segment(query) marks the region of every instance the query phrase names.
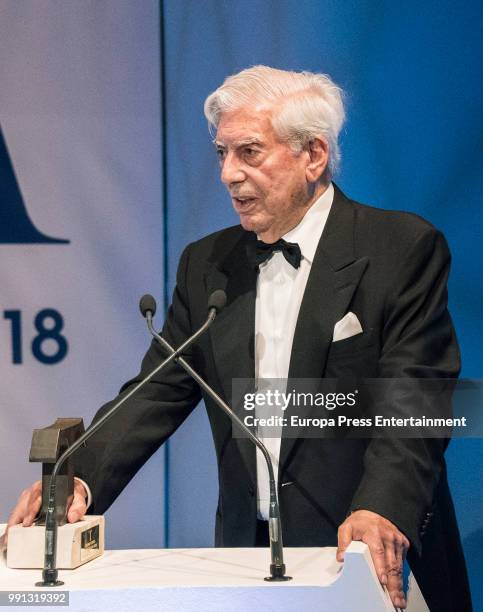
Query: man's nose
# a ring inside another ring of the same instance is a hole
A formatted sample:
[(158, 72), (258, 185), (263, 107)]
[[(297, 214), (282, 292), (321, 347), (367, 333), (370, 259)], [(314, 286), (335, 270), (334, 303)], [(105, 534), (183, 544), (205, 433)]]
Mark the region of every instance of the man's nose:
[(237, 156), (230, 152), (226, 154), (226, 156), (222, 163), (221, 170), (221, 180), (228, 188), (231, 184), (236, 183), (243, 182), (246, 177), (245, 173), (241, 167), (241, 163)]

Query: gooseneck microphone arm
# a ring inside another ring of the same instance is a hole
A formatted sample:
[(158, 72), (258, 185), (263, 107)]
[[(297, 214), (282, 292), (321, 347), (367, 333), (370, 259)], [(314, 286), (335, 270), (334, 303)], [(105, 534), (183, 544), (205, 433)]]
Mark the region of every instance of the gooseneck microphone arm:
[(172, 362), (180, 358), (181, 353), (191, 346), (209, 327), (213, 322), (219, 309), (218, 302), (213, 303), (212, 295), (209, 302), (209, 314), (204, 324), (176, 350), (170, 348), (170, 355), (137, 384), (113, 406), (97, 421), (90, 426), (59, 458), (53, 468), (50, 479), (48, 505), (45, 528), (45, 548), (44, 565), (41, 582), (37, 582), (36, 586), (52, 587), (63, 585), (62, 581), (58, 580), (58, 571), (56, 567), (57, 531), (57, 523), (55, 515), (56, 499), (56, 481), (57, 475), (64, 462), (111, 418), (118, 409), (122, 405), (154, 376)]
[[(270, 576), (264, 579), (268, 581), (282, 581), (291, 580), (290, 576), (285, 575), (285, 567), (283, 556), (282, 532), (278, 497), (272, 461), (268, 451), (263, 443), (258, 439), (229, 406), (208, 384), (186, 361), (183, 357), (178, 355), (182, 350), (175, 351), (171, 346), (153, 327), (153, 317), (156, 311), (156, 303), (152, 295), (146, 295), (141, 298), (140, 305), (140, 310), (147, 323), (148, 328), (151, 334), (172, 357), (176, 354), (175, 360), (199, 385), (227, 415), (248, 437), (261, 451), (265, 459), (268, 469), (270, 488), (269, 519), (269, 531), (271, 558)], [(211, 295), (210, 302), (216, 301), (218, 311), (225, 306), (226, 294), (221, 290), (217, 290)]]

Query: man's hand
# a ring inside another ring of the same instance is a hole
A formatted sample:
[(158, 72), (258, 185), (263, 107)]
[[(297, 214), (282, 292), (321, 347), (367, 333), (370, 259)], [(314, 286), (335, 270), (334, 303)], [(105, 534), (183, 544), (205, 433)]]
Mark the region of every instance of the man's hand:
[(373, 512), (359, 509), (351, 514), (338, 529), (338, 540), (337, 561), (344, 561), (344, 552), (352, 541), (362, 541), (368, 545), (380, 583), (386, 586), (394, 606), (401, 608), (406, 608), (406, 602), (403, 590), (403, 563), (410, 544), (407, 538), (397, 528), (392, 522)]
[[(0, 550), (7, 546), (8, 531), (11, 526), (21, 524), (25, 527), (31, 526), (40, 510), (42, 499), (42, 488), (41, 481), (37, 481), (33, 485), (22, 492), (15, 507), (9, 517), (5, 532), (0, 539)], [(70, 524), (78, 521), (85, 515), (87, 508), (86, 503), (87, 493), (82, 483), (75, 479), (74, 482), (74, 494), (71, 502), (68, 508), (67, 519)]]

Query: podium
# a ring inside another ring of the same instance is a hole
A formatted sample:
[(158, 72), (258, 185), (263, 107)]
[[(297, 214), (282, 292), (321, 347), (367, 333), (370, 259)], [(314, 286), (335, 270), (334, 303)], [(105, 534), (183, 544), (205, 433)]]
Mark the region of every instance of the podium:
[[(336, 548), (285, 548), (285, 556), (288, 572), (294, 579), (283, 583), (269, 583), (264, 581), (269, 565), (269, 550), (262, 548), (159, 549), (106, 551), (104, 555), (79, 568), (58, 572), (65, 584), (61, 589), (69, 592), (69, 612), (87, 611), (118, 612), (137, 610), (149, 611), (214, 612), (244, 612), (251, 610), (299, 612), (303, 610), (318, 612), (395, 612), (388, 595), (379, 584), (367, 546), (360, 542), (354, 542), (347, 548), (344, 565), (335, 560)], [(39, 570), (18, 570), (6, 568), (3, 554), (0, 569), (0, 590), (19, 591), (47, 591), (33, 586), (39, 578)], [(429, 612), (415, 581), (411, 579), (407, 612)]]

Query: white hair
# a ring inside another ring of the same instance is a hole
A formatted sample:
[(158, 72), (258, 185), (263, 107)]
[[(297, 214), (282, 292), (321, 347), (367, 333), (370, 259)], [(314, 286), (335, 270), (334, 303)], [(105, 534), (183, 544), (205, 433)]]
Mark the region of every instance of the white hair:
[(272, 125), (279, 138), (288, 144), (295, 152), (299, 152), (312, 140), (317, 137), (325, 138), (329, 146), (329, 171), (332, 176), (338, 168), (340, 160), (338, 137), (345, 119), (343, 100), (343, 92), (327, 75), (308, 72), (298, 72), (281, 70), (259, 65), (242, 71), (227, 78), (222, 85), (206, 98), (204, 112), (211, 128), (217, 129), (222, 113), (244, 107), (267, 107), (274, 110), (272, 118)]

